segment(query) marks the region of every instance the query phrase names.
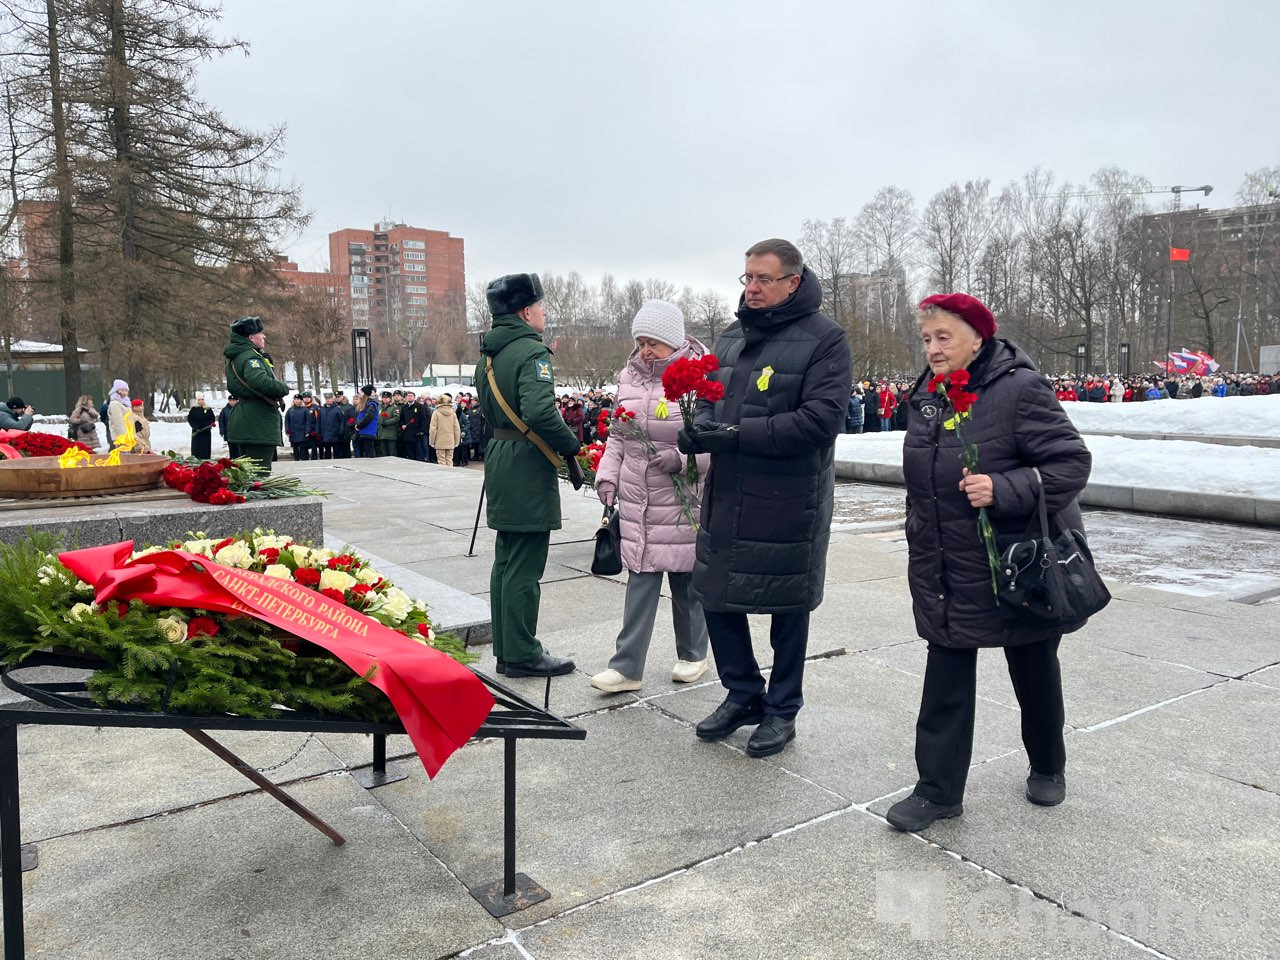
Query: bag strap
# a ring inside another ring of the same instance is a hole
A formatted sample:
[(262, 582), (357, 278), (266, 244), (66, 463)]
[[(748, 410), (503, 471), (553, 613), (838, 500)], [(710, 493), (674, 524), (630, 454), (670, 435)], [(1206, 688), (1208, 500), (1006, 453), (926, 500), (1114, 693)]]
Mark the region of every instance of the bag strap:
[(487, 381), (492, 392), (500, 407), (511, 421), (517, 431), (536, 446), (557, 470), (566, 466), (565, 460), (553, 451), (543, 438), (531, 430), (509, 405), (498, 387), (495, 376), (491, 356), (486, 356), (485, 360)]
[(279, 410), (284, 410), (284, 404), (283, 399), (278, 398), (273, 400), (260, 392), (246, 382), (233, 361), (230, 365), (232, 372), (243, 386), (258, 398), (264, 402), (276, 406)]

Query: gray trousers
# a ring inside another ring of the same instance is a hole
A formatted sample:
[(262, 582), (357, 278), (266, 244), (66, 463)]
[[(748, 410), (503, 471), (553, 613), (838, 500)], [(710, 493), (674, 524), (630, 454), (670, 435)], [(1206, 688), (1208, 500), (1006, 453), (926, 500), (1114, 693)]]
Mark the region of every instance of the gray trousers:
[[(618, 636), (616, 653), (609, 662), (610, 667), (629, 679), (636, 680), (642, 679), (656, 616), (664, 573), (659, 572), (643, 573), (629, 572), (624, 608), (624, 624)], [(706, 659), (708, 650), (708, 631), (701, 604), (690, 596), (691, 573), (666, 573), (671, 589), (674, 628), (678, 659), (695, 662)]]

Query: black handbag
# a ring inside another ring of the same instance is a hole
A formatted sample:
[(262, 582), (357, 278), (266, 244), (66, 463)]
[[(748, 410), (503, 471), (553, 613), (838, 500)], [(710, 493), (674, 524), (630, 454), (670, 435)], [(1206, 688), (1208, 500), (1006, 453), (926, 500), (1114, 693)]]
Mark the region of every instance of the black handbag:
[(590, 570), (593, 575), (602, 576), (612, 576), (620, 574), (623, 568), (621, 548), (619, 510), (615, 507), (606, 506), (604, 510), (600, 527), (596, 532), (594, 554)]
[(1032, 468), (1039, 484), (1038, 503), (1040, 538), (1028, 537), (1009, 544), (1000, 550), (1000, 565), (997, 571), (998, 602), (1026, 618), (1040, 623), (1059, 624), (1069, 631), (1077, 629), (1109, 603), (1111, 596), (1094, 565), (1092, 554), (1082, 531), (1059, 526), (1058, 536), (1052, 536), (1048, 519), (1043, 482), (1038, 470)]

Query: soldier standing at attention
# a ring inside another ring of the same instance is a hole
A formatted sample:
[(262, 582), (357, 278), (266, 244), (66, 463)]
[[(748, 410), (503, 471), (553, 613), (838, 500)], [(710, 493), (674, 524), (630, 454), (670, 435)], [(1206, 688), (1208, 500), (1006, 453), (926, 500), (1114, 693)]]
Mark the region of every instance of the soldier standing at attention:
[(556, 411), (551, 352), (542, 339), (547, 319), (540, 280), (536, 274), (516, 274), (495, 279), (487, 288), (487, 302), (493, 317), (492, 328), (483, 338), (481, 365), (476, 375), (478, 400), (493, 431), (486, 457), (487, 526), (497, 532), (490, 590), (493, 645), (499, 672), (509, 677), (560, 676), (574, 671), (573, 660), (548, 655), (536, 636), (540, 596), (539, 582), (548, 556), (550, 533), (562, 525), (556, 460), (576, 457), (580, 444)]
[(261, 317), (247, 316), (232, 322), (229, 345), (224, 348), (228, 393), (238, 401), (229, 415), (226, 434), (229, 445), (234, 444), (240, 455), (251, 458), (266, 471), (270, 472), (275, 449), (281, 443), (282, 431), (281, 399), (289, 393), (289, 385), (275, 378), (271, 360), (265, 349), (265, 335)]

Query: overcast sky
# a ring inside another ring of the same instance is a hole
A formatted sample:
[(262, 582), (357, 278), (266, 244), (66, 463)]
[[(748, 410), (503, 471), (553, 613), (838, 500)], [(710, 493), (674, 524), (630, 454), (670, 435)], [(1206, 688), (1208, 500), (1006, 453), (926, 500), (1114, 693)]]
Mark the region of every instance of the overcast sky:
[(1209, 206), (1229, 206), (1245, 172), (1280, 162), (1276, 64), (1280, 3), (1275, 0), (1049, 2), (746, 2), (742, 0), (540, 0), (365, 0), (224, 0), (223, 32), (251, 43), (250, 57), (228, 56), (201, 69), (200, 93), (242, 126), (289, 126), (283, 173), (300, 183), (314, 222), (286, 251), (308, 270), (327, 267), (327, 232), (386, 218), (465, 237), (468, 282), (510, 272), (577, 269), (592, 284), (609, 271), (621, 281), (652, 276), (736, 296), (743, 249), (764, 236), (797, 237), (805, 217), (853, 216), (881, 185), (899, 185), (912, 191), (919, 207), (951, 181), (988, 177), (994, 190), (1038, 165), (1076, 183), (1108, 164), (1147, 176), (1155, 184), (1215, 185)]

